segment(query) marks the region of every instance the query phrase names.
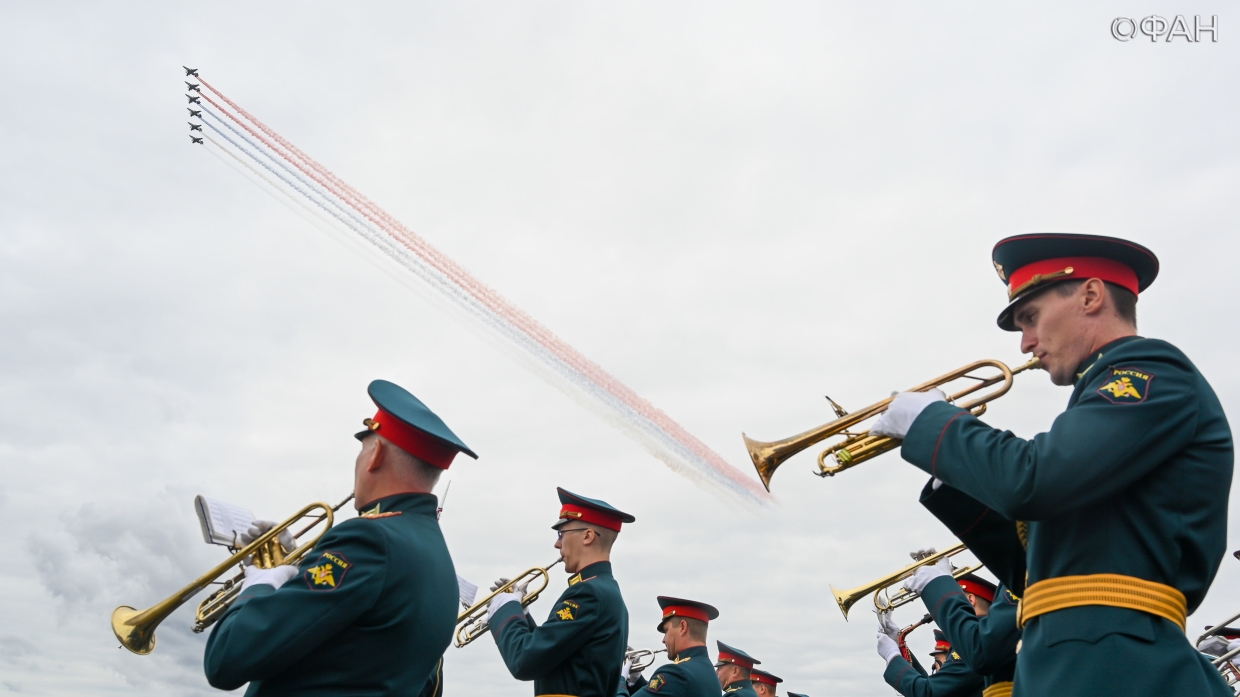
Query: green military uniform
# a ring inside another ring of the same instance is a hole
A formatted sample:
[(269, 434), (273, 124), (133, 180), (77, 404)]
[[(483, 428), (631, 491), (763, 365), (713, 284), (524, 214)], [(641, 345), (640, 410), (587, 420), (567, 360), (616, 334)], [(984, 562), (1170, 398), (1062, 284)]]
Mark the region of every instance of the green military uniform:
[(441, 657), (435, 670), (420, 693), (418, 693), (418, 697), (442, 697), (443, 693), (443, 660)]
[(912, 662), (898, 655), (888, 664), (884, 674), (885, 681), (905, 697), (976, 697), (982, 695), (982, 678), (967, 667), (957, 654), (948, 651), (948, 655), (942, 667), (935, 673), (928, 675), (914, 656)]
[(1022, 634), (1017, 624), (1017, 598), (1002, 585), (996, 589), (988, 615), (979, 618), (958, 583), (950, 577), (942, 576), (931, 581), (922, 589), (921, 597), (935, 622), (941, 629), (957, 654), (971, 671), (982, 676), (985, 688), (1012, 682), (1017, 658), (1016, 648)]
[(630, 688), (632, 697), (654, 695), (669, 697), (719, 697), (720, 693), (719, 681), (712, 666), (708, 650), (705, 646), (697, 646), (680, 652), (679, 656), (672, 662), (659, 667), (648, 682), (643, 678)]
[(943, 609), (931, 613), (968, 666), (983, 677), (986, 687), (996, 694), (1001, 690), (996, 685), (1012, 681), (1017, 657), (1016, 652), (1022, 633), (1017, 621), (1018, 595), (1012, 592), (1010, 583), (1023, 592), (1027, 566), (1016, 523), (1003, 517), (977, 501), (942, 483), (936, 490), (931, 479), (923, 490), (920, 502), (953, 532), (1001, 581), (987, 617), (977, 618), (966, 598), (960, 595), (948, 600), (957, 592), (956, 585), (937, 578), (923, 589), (922, 597), (929, 609), (932, 605)]
[[(1184, 620), (1203, 600), (1225, 551), (1227, 508), (1233, 465), (1233, 442), (1222, 407), (1207, 381), (1183, 353), (1167, 342), (1133, 336), (1116, 340), (1094, 352), (1078, 367), (1068, 407), (1047, 432), (1028, 440), (991, 428), (967, 412), (946, 403), (930, 404), (915, 418), (903, 442), (902, 455), (907, 460), (1012, 521), (1027, 521), (1028, 583), (1021, 596), (1025, 630), (1014, 679), (1017, 697), (1091, 695), (1232, 695), (1217, 672), (1184, 638)], [(996, 247), (995, 266), (1010, 284), (1013, 302), (1000, 318), (1000, 326), (1012, 329), (1012, 309), (1049, 282), (1094, 277), (1137, 291), (1149, 286), (1158, 264), (1149, 251), (1124, 241), (1084, 236), (1033, 235), (1007, 239)], [(975, 550), (979, 556), (1010, 557), (1018, 553), (1009, 540), (1003, 550)], [(1129, 280), (1106, 265), (1117, 260)]]
[[(730, 664), (738, 665), (751, 671), (762, 662), (742, 651), (721, 642), (717, 642), (718, 654), (715, 666), (717, 668)], [(732, 697), (758, 697), (750, 678), (744, 678), (723, 687), (723, 694)]]
[(218, 623), (208, 640), (204, 662), (209, 683), (216, 688), (233, 690), (250, 681), (249, 695), (417, 695), (429, 681), (452, 637), (455, 625), (458, 590), (454, 568), (436, 518), (437, 498), (430, 494), (401, 494), (371, 502), (368, 514), (338, 524), (324, 535), (317, 546), (299, 565), (300, 575), (276, 589), (266, 584), (247, 588)]
[(519, 680), (534, 680), (534, 695), (570, 695), (574, 697), (611, 697), (615, 694), (627, 645), (628, 613), (609, 562), (596, 562), (569, 579), (569, 586), (557, 601), (544, 624), (538, 627), (517, 602), (507, 603), (497, 611), (491, 621), (491, 630), (504, 661), (512, 675)]
[[(438, 523), (438, 500), (430, 493), (394, 493), (359, 506), (361, 517), (340, 523), (323, 534), (314, 549), (301, 560), (296, 575), (282, 585), (253, 585), (245, 588), (212, 631), (204, 657), (205, 671), (211, 686), (232, 691), (249, 681), (247, 695), (352, 696), (404, 695), (430, 697), (442, 694), (442, 658), (455, 630), (459, 589), (454, 567)], [(375, 379), (367, 389), (378, 410), (373, 418), (363, 419), (367, 429), (355, 435), (361, 442), (379, 435), (378, 446), (398, 448), (429, 466), (446, 470), (458, 453), (478, 457), (424, 403), (394, 383)]]
[(747, 679), (742, 679), (723, 688), (723, 694), (732, 697), (757, 697), (757, 693), (751, 681)]

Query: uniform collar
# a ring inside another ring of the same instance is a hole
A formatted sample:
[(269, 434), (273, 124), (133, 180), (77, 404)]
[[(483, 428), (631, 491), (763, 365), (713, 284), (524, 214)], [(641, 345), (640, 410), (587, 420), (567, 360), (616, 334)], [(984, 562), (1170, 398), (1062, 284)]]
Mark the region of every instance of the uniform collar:
[(699, 657), (709, 659), (709, 652), (705, 644), (681, 650), (675, 660), (682, 661), (690, 658)]
[(612, 567), (610, 561), (600, 561), (589, 565), (580, 570), (575, 576), (579, 580), (586, 580), (598, 576), (612, 577)]
[(1106, 353), (1126, 343), (1144, 338), (1136, 335), (1119, 338), (1105, 345), (1095, 352), (1089, 355), (1078, 367), (1076, 371), (1076, 382), (1080, 382), (1088, 376), (1094, 366), (1098, 364)]
[(438, 507), (438, 500), (435, 495), (427, 493), (399, 493), (377, 499), (359, 507), (359, 515), (373, 517), (391, 513), (395, 514), (436, 516)]

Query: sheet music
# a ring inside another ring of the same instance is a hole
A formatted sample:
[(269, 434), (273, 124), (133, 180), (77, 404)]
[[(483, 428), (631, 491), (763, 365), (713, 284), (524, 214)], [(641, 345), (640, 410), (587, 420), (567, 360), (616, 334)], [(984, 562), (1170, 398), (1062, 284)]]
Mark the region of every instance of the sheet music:
[(252, 512), (240, 506), (199, 495), (195, 497), (195, 508), (198, 515), (204, 538), (207, 543), (229, 546), (234, 544), (235, 536), (247, 530), (255, 519)]
[(460, 599), (463, 608), (468, 608), (472, 606), (476, 597), (478, 588), (477, 586), (469, 582), (458, 574), (457, 577)]

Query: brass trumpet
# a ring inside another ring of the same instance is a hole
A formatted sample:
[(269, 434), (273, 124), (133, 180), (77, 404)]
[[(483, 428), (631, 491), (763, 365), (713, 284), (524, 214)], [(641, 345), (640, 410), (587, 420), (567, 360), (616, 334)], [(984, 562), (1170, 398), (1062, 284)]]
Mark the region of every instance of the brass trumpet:
[[(846, 620), (850, 609), (860, 598), (873, 594), (875, 608), (880, 611), (891, 611), (918, 598), (920, 594), (901, 588), (892, 594), (889, 588), (912, 576), (918, 568), (936, 563), (941, 559), (950, 557), (967, 550), (963, 543), (959, 543), (946, 550), (930, 555), (877, 580), (852, 589), (839, 590), (829, 586)], [(953, 573), (953, 578), (958, 578), (983, 568), (982, 563), (956, 569)]]
[[(790, 438), (772, 442), (757, 442), (742, 433), (744, 441), (761, 481), (769, 492), (771, 478), (778, 467), (789, 458), (813, 445), (838, 435), (845, 438), (827, 447), (818, 457), (819, 477), (829, 477), (900, 446), (900, 440), (882, 436), (870, 436), (868, 430), (853, 432), (851, 428), (886, 411), (893, 398), (888, 398), (851, 413), (831, 401), (838, 419)], [(909, 389), (913, 392), (927, 391), (961, 379), (972, 379), (975, 383), (947, 397), (948, 402), (979, 415), (984, 412), (988, 403), (1006, 394), (1013, 384), (1013, 376), (1026, 370), (1042, 368), (1040, 361), (1036, 357), (1013, 370), (998, 360), (980, 360)], [(990, 392), (963, 402), (962, 398), (998, 383), (1003, 385)], [(972, 373), (987, 367), (999, 370), (998, 374), (983, 377)], [(834, 460), (834, 465), (826, 465), (828, 456)]]
[(539, 595), (549, 585), (549, 570), (564, 560), (560, 558), (545, 567), (533, 567), (521, 573), (518, 577), (504, 584), (484, 598), (462, 612), (458, 617), (457, 623), (458, 627), (454, 644), (459, 648), (467, 645), (490, 630), (487, 620), (487, 607), (492, 599), (499, 594), (510, 592), (515, 588), (541, 578), (542, 584), (534, 590), (527, 591), (521, 603), (523, 608), (536, 601)]
[(630, 670), (644, 671), (648, 667), (653, 664), (655, 655), (666, 652), (666, 648), (654, 650), (646, 649), (635, 649), (626, 652), (625, 661), (630, 663)]
[[(249, 556), (254, 555), (254, 564), (262, 568), (270, 568), (282, 564), (294, 564), (312, 550), (322, 536), (333, 524), (335, 511), (352, 499), (351, 495), (334, 508), (323, 502), (312, 503), (245, 546), (237, 550), (228, 558), (168, 598), (142, 612), (128, 606), (117, 607), (113, 612), (111, 622), (114, 633), (123, 646), (135, 654), (145, 655), (151, 653), (156, 645), (155, 628), (178, 608), (229, 570)], [(193, 631), (199, 632), (219, 619), (240, 593), (242, 574), (238, 574), (200, 604)], [(311, 540), (286, 554), (278, 539), (279, 534), (316, 510), (321, 510), (319, 517), (295, 536), (300, 536), (320, 522), (327, 521), (324, 529)]]

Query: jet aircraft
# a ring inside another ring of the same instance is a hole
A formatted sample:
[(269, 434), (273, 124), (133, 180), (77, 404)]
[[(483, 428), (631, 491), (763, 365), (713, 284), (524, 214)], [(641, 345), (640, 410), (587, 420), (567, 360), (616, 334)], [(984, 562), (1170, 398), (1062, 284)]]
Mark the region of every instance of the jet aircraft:
[(191, 122), (189, 124), (191, 131), (202, 131), (202, 125), (200, 124), (195, 124)]
[(186, 95), (189, 103), (202, 104), (198, 96)]
[(197, 69), (190, 68), (185, 66), (182, 66), (186, 72), (186, 76), (193, 76), (197, 77)]
[(201, 111), (191, 109), (187, 109), (192, 117), (200, 118), (202, 113)]
[(200, 91), (200, 85), (193, 83), (185, 82), (189, 91), (196, 91), (194, 92)]
[(193, 145), (194, 144), (203, 144), (203, 138), (198, 137), (194, 137), (191, 133), (190, 137)]

